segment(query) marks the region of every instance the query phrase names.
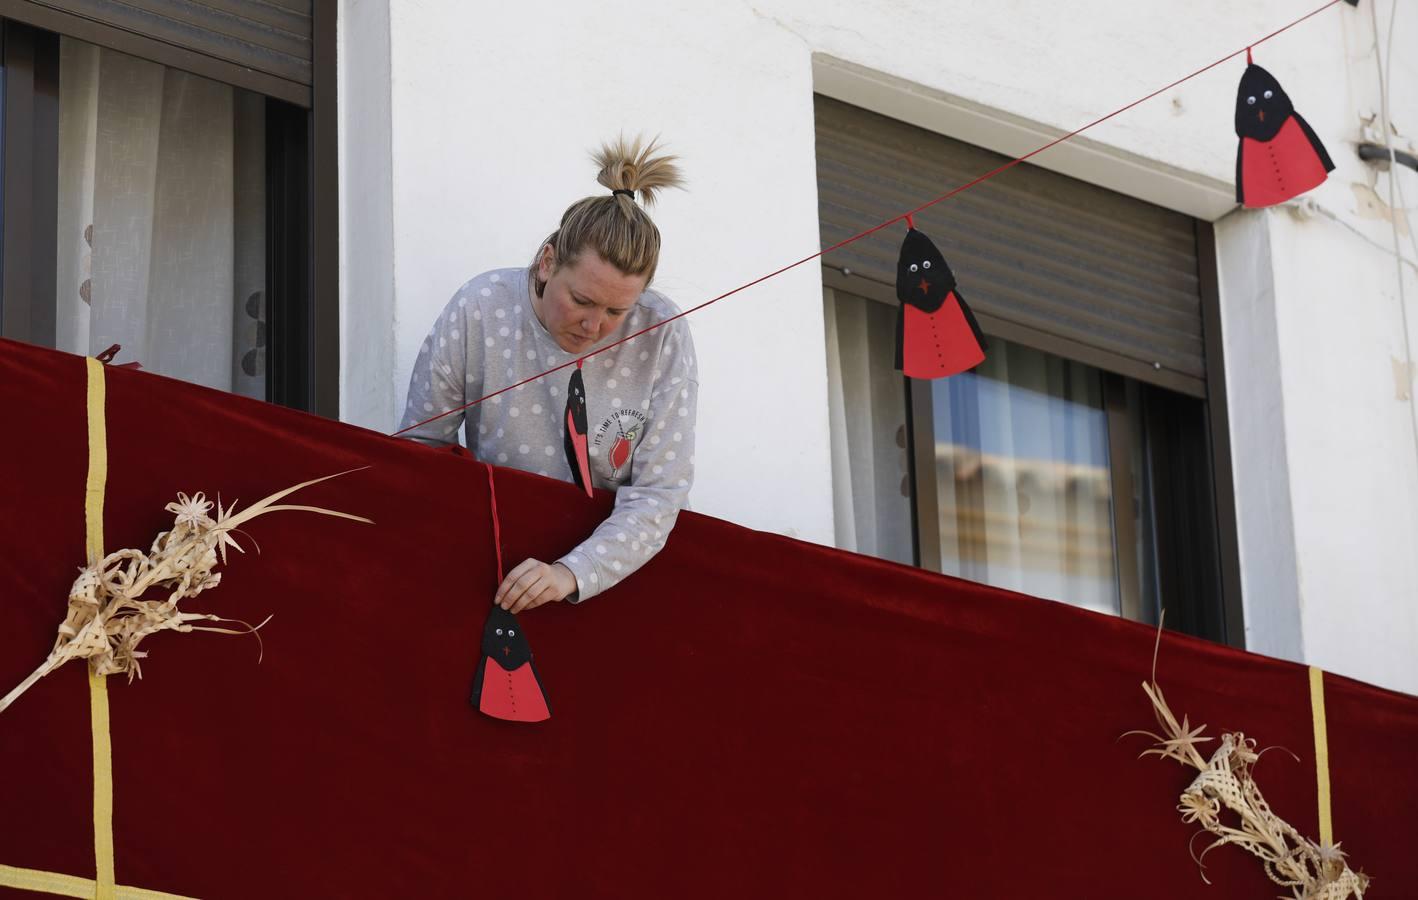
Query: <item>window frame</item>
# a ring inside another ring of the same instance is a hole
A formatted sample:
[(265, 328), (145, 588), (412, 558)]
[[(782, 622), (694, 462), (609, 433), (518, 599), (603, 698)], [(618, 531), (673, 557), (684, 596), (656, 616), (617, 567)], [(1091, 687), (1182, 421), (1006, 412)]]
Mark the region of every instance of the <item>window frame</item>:
[(53, 348), (56, 340), (58, 129), (59, 39), (65, 35), (260, 94), (267, 98), (268, 259), (267, 284), (269, 339), (267, 358), (267, 400), (332, 418), (339, 418), (340, 340), (339, 303), (339, 198), (336, 30), (337, 0), (312, 0), (312, 85), (307, 87), (198, 53), (21, 0), (0, 0), (0, 44), (3, 48), (3, 129), (0, 133), (3, 194), (0, 203), (0, 336)]

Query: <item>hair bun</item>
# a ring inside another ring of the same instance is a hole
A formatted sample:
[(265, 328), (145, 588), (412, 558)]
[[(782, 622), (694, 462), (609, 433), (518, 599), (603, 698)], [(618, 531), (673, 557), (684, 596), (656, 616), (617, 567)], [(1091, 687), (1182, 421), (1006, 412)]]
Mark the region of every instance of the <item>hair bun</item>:
[(607, 142), (593, 155), (593, 159), (600, 168), (596, 181), (612, 191), (627, 191), (639, 194), (645, 207), (653, 204), (660, 190), (673, 187), (683, 187), (684, 181), (674, 155), (655, 155), (662, 150), (658, 138), (648, 141), (639, 135), (629, 142), (622, 134), (613, 142)]

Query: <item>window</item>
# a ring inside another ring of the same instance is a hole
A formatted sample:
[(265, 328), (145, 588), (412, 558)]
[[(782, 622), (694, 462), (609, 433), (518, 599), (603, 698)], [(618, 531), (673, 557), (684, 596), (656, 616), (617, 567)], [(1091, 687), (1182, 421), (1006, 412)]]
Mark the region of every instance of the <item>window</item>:
[[(835, 507), (839, 546), (1018, 591), (1152, 623), (1165, 607), (1169, 626), (1216, 640), (1241, 641), (1234, 542), (1219, 357), (1215, 353), (1214, 280), (1208, 282), (1209, 225), (1027, 165), (917, 216), (917, 223), (943, 250), (991, 342), (986, 361), (974, 371), (932, 382), (910, 381), (894, 369), (895, 261), (903, 231), (875, 236), (828, 255), (823, 264)], [(824, 245), (863, 230), (1000, 164), (1002, 157), (825, 98), (817, 98), (819, 183)]]
[[(85, 4), (9, 4), (4, 22), (5, 89), (3, 290), (0, 299), (3, 335), (89, 355), (121, 343), (119, 362), (135, 360), (153, 372), (331, 415), (337, 414), (337, 261), (333, 125), (334, 97), (315, 93), (333, 84), (333, 55), (316, 51), (333, 42), (333, 4), (289, 2), (279, 6), (240, 0), (215, 8), (181, 0), (137, 3), (95, 11)], [(330, 226), (317, 236), (316, 222)]]
[(156, 373), (264, 399), (266, 395), (266, 333), (265, 98), (257, 94), (64, 36), (60, 42), (56, 312), (56, 347), (83, 355), (95, 355), (116, 342), (123, 346), (123, 359), (137, 360)]

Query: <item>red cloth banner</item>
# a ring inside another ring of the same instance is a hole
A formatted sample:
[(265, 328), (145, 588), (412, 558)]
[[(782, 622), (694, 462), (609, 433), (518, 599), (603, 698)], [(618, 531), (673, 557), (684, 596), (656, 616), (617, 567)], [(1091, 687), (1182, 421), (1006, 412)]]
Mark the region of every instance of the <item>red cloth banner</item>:
[[(274, 615), (256, 639), (199, 633), (150, 637), (141, 681), (109, 678), (117, 883), (198, 897), (917, 897), (1262, 898), (1280, 893), (1249, 854), (1224, 846), (1206, 857), (1212, 887), (1202, 883), (1175, 803), (1194, 773), (1138, 754), (1148, 741), (1119, 735), (1154, 722), (1140, 683), (1148, 677), (1155, 633), (1142, 625), (685, 514), (664, 551), (635, 577), (578, 608), (558, 603), (521, 616), (554, 714), (544, 724), (512, 724), (477, 714), (468, 701), (495, 576), (487, 471), (469, 458), (133, 370), (108, 370), (105, 548), (146, 547), (172, 520), (162, 508), (181, 491), (248, 503), (300, 481), (362, 466), (370, 468), (308, 488), (296, 501), (370, 517), (372, 525), (289, 511), (256, 519), (216, 588), (183, 606), (255, 623)], [(9, 426), (0, 449), (0, 691), (20, 682), (48, 653), (84, 552), (85, 384), (82, 359), (0, 340), (0, 400)], [(86, 672), (73, 663), (42, 680), (0, 717), (0, 864), (94, 878), (92, 767)], [(1379, 898), (1412, 894), (1412, 836), (1418, 833), (1418, 699), (1326, 676), (1334, 833)], [(1299, 755), (1265, 754), (1256, 777), (1276, 813), (1317, 837), (1316, 774), (1307, 669), (1172, 634), (1162, 639), (1159, 678), (1173, 709), (1216, 733), (1233, 729)], [(510, 470), (495, 471), (505, 559), (555, 558), (583, 537), (609, 508), (610, 496)]]

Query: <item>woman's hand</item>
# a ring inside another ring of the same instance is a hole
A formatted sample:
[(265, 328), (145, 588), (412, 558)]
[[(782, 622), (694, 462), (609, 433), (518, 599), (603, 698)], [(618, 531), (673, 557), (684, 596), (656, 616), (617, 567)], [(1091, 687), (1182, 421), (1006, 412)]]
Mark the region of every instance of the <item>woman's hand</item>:
[(493, 603), (514, 614), (529, 610), (548, 602), (563, 600), (578, 589), (574, 574), (561, 563), (547, 564), (530, 557), (510, 571), (499, 586)]

